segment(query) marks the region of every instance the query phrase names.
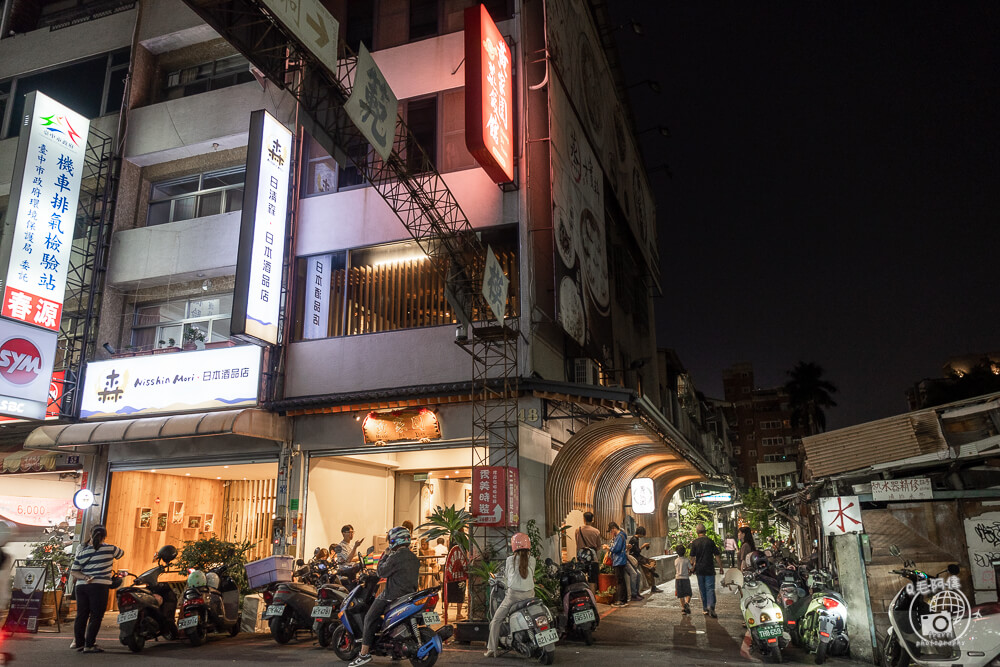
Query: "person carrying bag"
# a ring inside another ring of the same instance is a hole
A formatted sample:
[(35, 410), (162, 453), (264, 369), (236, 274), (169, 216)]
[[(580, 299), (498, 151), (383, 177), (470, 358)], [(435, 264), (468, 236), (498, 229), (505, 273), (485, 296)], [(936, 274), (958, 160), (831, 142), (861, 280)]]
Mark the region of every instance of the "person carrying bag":
[(74, 626), (75, 639), (70, 647), (83, 652), (104, 652), (95, 643), (108, 603), (109, 592), (113, 585), (115, 578), (120, 586), (121, 579), (112, 576), (113, 560), (121, 558), (125, 553), (121, 548), (106, 542), (107, 530), (103, 525), (96, 525), (91, 532), (91, 538), (79, 549), (71, 567), (70, 575), (76, 582), (73, 589), (73, 593), (77, 602), (77, 614)]

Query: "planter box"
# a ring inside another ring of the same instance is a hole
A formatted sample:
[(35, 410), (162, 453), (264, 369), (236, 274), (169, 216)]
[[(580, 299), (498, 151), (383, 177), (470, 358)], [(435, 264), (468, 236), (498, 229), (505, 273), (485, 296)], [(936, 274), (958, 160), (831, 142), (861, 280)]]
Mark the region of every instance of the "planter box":
[(598, 575), (598, 591), (607, 591), (611, 587), (617, 585), (617, 578), (615, 574), (604, 574), (602, 573)]

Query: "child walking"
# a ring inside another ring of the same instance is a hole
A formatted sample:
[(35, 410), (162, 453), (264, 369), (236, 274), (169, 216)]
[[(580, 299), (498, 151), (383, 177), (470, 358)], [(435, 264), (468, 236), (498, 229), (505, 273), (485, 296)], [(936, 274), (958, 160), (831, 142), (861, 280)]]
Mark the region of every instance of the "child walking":
[(689, 604), (692, 594), (692, 590), (690, 581), (691, 561), (685, 557), (686, 549), (683, 545), (676, 548), (676, 553), (678, 557), (675, 561), (675, 593), (682, 605), (683, 610), (682, 613), (687, 614), (691, 613)]

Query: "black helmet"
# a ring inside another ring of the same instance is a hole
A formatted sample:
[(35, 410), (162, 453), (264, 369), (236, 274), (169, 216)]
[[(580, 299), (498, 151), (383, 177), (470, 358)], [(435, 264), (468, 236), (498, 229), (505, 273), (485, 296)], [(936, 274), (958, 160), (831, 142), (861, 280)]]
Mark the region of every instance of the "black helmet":
[(160, 548), (155, 555), (155, 560), (161, 560), (166, 563), (169, 563), (177, 557), (178, 551), (175, 546), (168, 544)]
[(767, 569), (769, 565), (768, 559), (764, 552), (757, 550), (747, 554), (745, 567), (754, 573), (759, 574)]
[(579, 549), (577, 553), (577, 560), (582, 564), (588, 565), (596, 560), (596, 556), (593, 549), (584, 547)]

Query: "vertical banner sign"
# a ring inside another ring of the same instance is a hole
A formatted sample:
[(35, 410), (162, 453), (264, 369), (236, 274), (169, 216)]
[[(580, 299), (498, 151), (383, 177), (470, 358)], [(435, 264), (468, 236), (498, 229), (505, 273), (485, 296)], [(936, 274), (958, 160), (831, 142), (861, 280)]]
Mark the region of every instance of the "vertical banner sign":
[(513, 182), (513, 120), (512, 73), (511, 50), (483, 4), (465, 9), (465, 55), (466, 115), (466, 144), (471, 153), (495, 183)]
[(344, 106), (345, 110), (355, 125), (369, 141), (383, 160), (387, 161), (392, 151), (395, 134), (398, 100), (368, 50), (362, 42), (359, 50), (354, 84), (350, 97)]
[(303, 316), (303, 339), (309, 339), (326, 338), (329, 334), (328, 328), (332, 254), (325, 254), (308, 258), (307, 263), (305, 290), (305, 312)]
[(33, 92), (26, 96), (22, 127), (17, 148), (7, 221), (13, 220), (13, 228), (6, 228), (0, 258), (6, 261), (5, 279), (1, 314), (5, 317), (53, 331), (59, 330), (89, 129), (89, 120), (40, 92)]
[(4, 629), (13, 632), (37, 632), (37, 625), (40, 612), (46, 576), (46, 567), (17, 567), (15, 571), (13, 586), (11, 593), (10, 605)]
[(504, 273), (491, 247), (487, 245), (486, 252), (486, 260), (482, 288), (482, 292), (497, 321), (501, 323), (504, 321), (506, 305), (508, 295), (509, 279)]
[(251, 114), (247, 163), (232, 319), (232, 334), (259, 344), (276, 344), (278, 339), (278, 324), (285, 246), (292, 139), (292, 133), (266, 111), (258, 110)]
[(474, 524), (482, 526), (519, 526), (519, 472), (517, 468), (500, 466), (487, 466), (473, 468), (472, 510)]

